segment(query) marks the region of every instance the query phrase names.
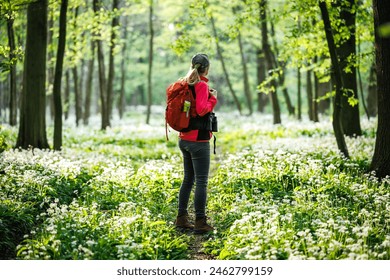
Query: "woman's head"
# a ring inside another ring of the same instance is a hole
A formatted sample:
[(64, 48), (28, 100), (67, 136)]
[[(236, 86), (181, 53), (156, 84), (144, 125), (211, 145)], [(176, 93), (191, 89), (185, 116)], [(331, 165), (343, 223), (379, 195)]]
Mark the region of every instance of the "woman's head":
[(187, 82), (191, 85), (193, 85), (200, 81), (200, 76), (205, 76), (208, 74), (208, 70), (210, 65), (208, 57), (206, 54), (197, 54), (192, 57), (191, 62), (191, 67), (189, 71), (186, 76), (186, 78)]
[(208, 57), (206, 54), (202, 54), (200, 53), (193, 56), (191, 61), (192, 65), (192, 69), (197, 69), (198, 73), (201, 74), (205, 74), (207, 71), (210, 65)]

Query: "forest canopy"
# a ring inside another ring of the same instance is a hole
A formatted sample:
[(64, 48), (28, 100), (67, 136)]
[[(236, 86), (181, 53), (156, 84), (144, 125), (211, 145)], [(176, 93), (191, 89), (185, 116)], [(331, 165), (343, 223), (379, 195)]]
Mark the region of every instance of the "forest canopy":
[[(189, 66), (189, 59), (195, 52), (204, 52), (210, 55), (212, 63), (211, 79), (222, 93), (220, 106), (242, 107), (244, 113), (253, 110), (271, 110), (267, 97), (262, 97), (259, 92), (269, 93), (271, 81), (276, 79), (278, 91), (287, 90), (290, 101), (283, 97), (279, 97), (282, 112), (288, 112), (287, 103), (294, 107), (298, 107), (297, 88), (297, 68), (302, 73), (302, 92), (306, 91), (306, 72), (310, 73), (313, 87), (315, 82), (325, 84), (330, 82), (330, 60), (323, 26), (317, 1), (267, 1), (266, 6), (261, 7), (263, 1), (256, 0), (212, 1), (174, 1), (170, 0), (160, 1), (117, 1), (115, 8), (112, 1), (103, 0), (97, 12), (93, 11), (93, 1), (69, 0), (68, 5), (63, 91), (66, 85), (65, 76), (69, 76), (70, 100), (65, 99), (64, 109), (74, 109), (76, 99), (73, 79), (77, 79), (82, 102), (86, 99), (86, 86), (89, 68), (88, 63), (96, 54), (92, 45), (94, 40), (101, 40), (107, 72), (110, 50), (114, 56), (115, 75), (113, 84), (115, 108), (120, 100), (127, 105), (147, 104), (147, 84), (149, 49), (149, 4), (154, 6), (152, 18), (154, 33), (153, 77), (152, 81), (153, 104), (163, 105), (165, 101), (165, 89), (168, 84), (186, 73)], [(374, 59), (373, 38), (373, 21), (371, 1), (338, 1), (330, 10), (337, 45), (341, 45), (351, 37), (350, 27), (339, 16), (341, 9), (354, 9), (356, 17), (356, 32), (357, 52), (347, 57), (345, 71), (349, 72), (358, 65), (361, 79), (360, 89), (366, 100), (368, 96), (368, 88), (374, 78), (371, 73)], [(16, 61), (19, 92), (23, 65), (22, 61), (26, 35), (26, 11), (29, 1), (13, 1), (1, 0), (1, 46), (0, 50), (2, 73), (2, 111), (6, 107), (8, 78), (10, 65)], [(51, 96), (59, 33), (60, 1), (48, 0), (47, 97)], [(262, 46), (261, 15), (263, 8), (266, 13), (268, 39), (274, 62), (264, 71), (264, 51)], [(10, 57), (7, 35), (7, 24), (10, 20), (13, 24), (15, 39), (15, 49)], [(98, 100), (98, 70), (95, 62), (92, 101)], [(323, 95), (331, 96), (331, 88), (325, 85), (317, 99), (326, 99), (319, 104), (329, 102)], [(306, 98), (302, 98), (303, 113), (309, 110)], [(351, 95), (349, 99), (350, 104), (355, 105), (359, 102)], [(124, 97), (121, 97), (122, 86), (120, 80), (124, 76)], [(113, 27), (111, 22), (115, 17), (120, 21)], [(221, 59), (225, 62), (226, 74), (222, 68)], [(325, 112), (329, 106), (325, 104), (320, 110)], [(238, 106), (231, 92), (236, 94)], [(231, 89), (226, 78), (229, 74)], [(115, 32), (115, 38), (111, 40), (111, 34)]]

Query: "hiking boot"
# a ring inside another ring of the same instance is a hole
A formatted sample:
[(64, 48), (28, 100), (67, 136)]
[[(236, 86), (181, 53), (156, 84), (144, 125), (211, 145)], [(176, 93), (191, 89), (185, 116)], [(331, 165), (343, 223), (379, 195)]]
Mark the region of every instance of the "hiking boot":
[(192, 230), (194, 229), (194, 225), (193, 224), (189, 222), (188, 218), (188, 214), (184, 214), (186, 215), (177, 216), (175, 223), (176, 227), (184, 229), (188, 229)]
[(214, 228), (208, 224), (207, 225), (206, 219), (208, 218), (204, 217), (201, 217), (203, 218), (196, 218), (194, 230), (195, 233), (200, 234), (210, 232), (214, 230)]

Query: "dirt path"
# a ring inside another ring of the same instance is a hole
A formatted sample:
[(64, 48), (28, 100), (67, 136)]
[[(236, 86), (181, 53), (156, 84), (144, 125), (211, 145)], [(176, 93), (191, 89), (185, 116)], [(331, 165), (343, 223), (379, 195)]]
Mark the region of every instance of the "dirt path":
[(189, 247), (190, 252), (189, 257), (190, 260), (211, 260), (215, 259), (215, 256), (207, 254), (203, 252), (202, 251), (203, 247), (202, 244), (208, 239), (207, 235), (201, 235), (193, 234), (192, 242)]

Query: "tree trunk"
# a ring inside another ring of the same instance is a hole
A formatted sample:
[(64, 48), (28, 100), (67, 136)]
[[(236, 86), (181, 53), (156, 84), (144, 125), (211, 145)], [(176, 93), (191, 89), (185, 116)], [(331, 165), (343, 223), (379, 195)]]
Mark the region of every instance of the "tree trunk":
[(366, 100), (364, 96), (363, 83), (361, 75), (360, 67), (362, 63), (359, 58), (360, 58), (361, 55), (360, 44), (358, 39), (357, 46), (358, 52), (356, 58), (357, 56), (357, 65), (356, 69), (358, 77), (359, 90), (360, 94), (360, 99), (362, 102), (362, 104), (368, 120), (370, 120), (370, 115), (366, 104)]
[[(107, 83), (107, 101), (108, 113), (110, 120), (112, 117), (113, 106), (114, 92), (113, 85), (115, 77), (114, 51), (115, 46), (116, 34), (116, 28), (119, 24), (119, 18), (116, 14), (112, 19), (111, 30), (111, 34), (109, 60), (108, 82)], [(119, 4), (119, 0), (113, 0), (113, 4), (112, 9), (114, 13), (116, 13), (118, 9)]]
[(82, 106), (81, 108), (82, 102), (82, 98), (79, 86), (79, 78), (77, 66), (76, 65), (72, 68), (73, 80), (74, 85), (75, 103), (76, 122), (76, 126), (79, 126), (80, 121), (82, 117)]
[[(344, 6), (339, 0), (336, 5), (341, 7), (340, 18), (345, 21), (345, 23), (349, 30), (349, 38), (342, 44), (338, 47), (337, 52), (339, 56), (344, 92), (341, 98), (341, 107), (342, 105), (341, 115), (344, 134), (348, 136), (357, 136), (362, 135), (360, 120), (359, 107), (358, 105), (352, 106), (349, 102), (349, 98), (358, 99), (357, 84), (357, 78), (356, 69), (354, 61), (350, 63), (351, 57), (354, 60), (356, 59), (356, 35), (355, 37), (356, 29), (356, 0), (347, 0), (349, 7)], [(345, 67), (349, 67), (350, 71), (345, 71)]]
[[(302, 67), (298, 66), (297, 71), (297, 101), (298, 113), (297, 118), (298, 120), (302, 120), (302, 93), (301, 86), (302, 82), (301, 77), (301, 68)], [(298, 28), (300, 31), (301, 27), (301, 20), (299, 16), (298, 18)]]
[(125, 64), (124, 60), (122, 60), (121, 65), (121, 73), (120, 90), (120, 94), (118, 102), (118, 110), (120, 119), (124, 119), (123, 118), (125, 111), (126, 104), (125, 99), (125, 88), (126, 74), (126, 70), (124, 69), (125, 65), (123, 64)]
[[(265, 60), (261, 49), (259, 47), (257, 50), (257, 84), (259, 85), (266, 80), (266, 73)], [(258, 112), (264, 112), (266, 106), (269, 100), (269, 99), (264, 92), (259, 91), (258, 94)]]
[[(73, 80), (74, 87), (75, 101), (75, 110), (76, 122), (76, 126), (79, 126), (80, 122), (82, 118), (82, 92), (79, 85), (79, 83), (78, 64), (74, 64), (72, 68)], [(75, 16), (74, 27), (75, 31), (77, 28), (78, 17), (79, 7), (76, 7), (74, 13), (75, 13), (74, 18)], [(74, 37), (74, 41), (75, 41), (79, 38)]]
[(19, 132), (17, 139), (16, 147), (21, 147), (26, 149), (30, 147), (35, 148), (45, 149), (49, 148), (46, 132), (46, 122), (45, 118), (46, 100), (46, 69), (47, 39), (47, 0), (39, 0), (29, 4), (27, 11), (27, 31), (25, 55), (24, 68), (24, 78), (21, 104)]
[(69, 70), (67, 70), (65, 76), (65, 85), (64, 102), (64, 114), (65, 120), (67, 120), (69, 116), (70, 100), (70, 79)]
[(301, 85), (302, 81), (301, 80), (301, 71), (300, 67), (298, 67), (297, 72), (297, 93), (298, 113), (297, 118), (298, 120), (302, 120), (302, 99), (301, 94), (302, 96)]
[(242, 114), (241, 110), (241, 106), (236, 94), (232, 86), (230, 79), (225, 63), (221, 46), (220, 46), (217, 32), (215, 24), (215, 21), (212, 15), (210, 15), (210, 20), (213, 33), (216, 44), (216, 47), (219, 59), (220, 59), (224, 75), (230, 91), (232, 95), (235, 104), (238, 110), (240, 115)]
[(122, 47), (122, 57), (120, 69), (121, 69), (120, 95), (118, 103), (118, 108), (120, 119), (122, 119), (124, 114), (125, 108), (125, 91), (126, 71), (126, 67), (127, 55), (126, 57), (127, 49), (127, 45), (126, 41), (128, 36), (127, 27), (127, 21), (128, 17), (124, 15), (124, 20), (123, 25), (124, 31), (123, 35), (124, 43)]
[(65, 49), (66, 37), (66, 20), (67, 14), (68, 0), (62, 0), (61, 5), (60, 13), (59, 32), (59, 37), (57, 53), (55, 70), (54, 77), (53, 91), (54, 109), (55, 114), (54, 117), (54, 137), (53, 141), (55, 150), (60, 150), (62, 146), (62, 112), (61, 89), (62, 72), (63, 66), (63, 61)]
[(383, 178), (390, 175), (390, 131), (388, 127), (390, 120), (390, 83), (390, 37), (384, 37), (378, 34), (378, 27), (379, 27), (390, 22), (390, 2), (385, 0), (373, 0), (375, 35), (376, 69), (377, 76), (378, 114), (378, 124), (376, 138), (375, 149), (371, 165), (371, 170), (375, 171), (378, 178)]
[(17, 61), (15, 55), (15, 41), (14, 28), (13, 26), (14, 20), (11, 15), (7, 20), (7, 26), (8, 40), (10, 51), (9, 49), (10, 57), (10, 85), (9, 108), (9, 124), (12, 126), (16, 126), (17, 122), (17, 96), (16, 85), (17, 87), (16, 78), (16, 65)]
[(278, 78), (279, 84), (282, 88), (282, 92), (284, 97), (289, 115), (294, 115), (295, 113), (295, 108), (292, 104), (290, 96), (287, 89), (284, 84), (285, 82), (285, 74), (284, 74), (286, 70), (285, 67), (282, 67), (282, 72), (278, 74)]
[(153, 0), (149, 0), (149, 33), (150, 31), (149, 37), (150, 35), (149, 44), (149, 54), (148, 81), (148, 96), (147, 113), (146, 124), (150, 123), (151, 108), (152, 102), (152, 75), (153, 55), (154, 34), (153, 21), (153, 9), (154, 7)]
[[(318, 109), (319, 88), (319, 81), (317, 76), (315, 72), (313, 72), (314, 80), (314, 91), (313, 104), (312, 102), (313, 108), (313, 121), (315, 122), (319, 122)], [(315, 63), (317, 63), (317, 60), (315, 60)]]
[(345, 157), (349, 157), (347, 146), (345, 141), (343, 129), (341, 121), (341, 107), (342, 87), (343, 89), (341, 71), (338, 60), (336, 48), (331, 27), (331, 25), (327, 8), (326, 3), (321, 0), (319, 0), (319, 5), (323, 19), (326, 36), (331, 59), (332, 63), (332, 76), (335, 82), (336, 90), (334, 101), (333, 121), (332, 122), (337, 144), (340, 151)]
[(313, 114), (313, 89), (312, 80), (311, 75), (312, 77), (312, 71), (307, 69), (306, 78), (307, 84), (306, 82), (307, 88), (307, 96), (308, 112), (309, 120), (314, 121)]
[[(50, 88), (50, 85), (54, 85), (54, 72), (55, 72), (53, 60), (55, 55), (54, 50), (55, 49), (50, 47), (54, 45), (53, 42), (53, 35), (54, 19), (53, 13), (48, 13), (48, 36), (47, 34), (48, 40), (47, 45), (49, 46), (47, 52), (47, 85), (49, 85), (47, 88)], [(48, 104), (51, 119), (55, 119), (55, 115), (54, 100), (53, 91), (48, 91), (46, 98), (47, 106)]]
[[(97, 50), (98, 67), (99, 73), (99, 84), (101, 108), (101, 115), (102, 119), (101, 128), (103, 130), (110, 126), (110, 120), (108, 112), (107, 95), (107, 83), (105, 75), (105, 71), (104, 58), (102, 41), (99, 37), (97, 40), (96, 38)], [(100, 0), (93, 0), (93, 6), (95, 15), (99, 13), (101, 5), (102, 5)], [(98, 31), (97, 37), (101, 36)]]
[(330, 110), (331, 99), (329, 98), (321, 99), (323, 98), (331, 91), (332, 87), (330, 80), (329, 82), (319, 82), (317, 86), (318, 94), (318, 98), (320, 98), (320, 100), (318, 104), (318, 112), (321, 113), (325, 113), (329, 108)]
[(86, 78), (87, 73), (86, 72), (86, 66), (85, 66), (87, 62), (86, 58), (83, 57), (80, 61), (80, 66), (78, 69), (78, 74), (79, 72), (78, 79), (78, 84), (80, 97), (79, 104), (79, 110), (80, 116), (79, 123), (84, 121), (84, 114), (85, 94), (85, 90), (84, 92), (85, 87), (84, 86)]
[(377, 85), (376, 72), (376, 68), (373, 64), (370, 70), (369, 81), (368, 90), (367, 103), (367, 107), (368, 113), (371, 117), (373, 117), (377, 116), (378, 109), (377, 98), (378, 98), (377, 93)]
[(238, 34), (238, 38), (240, 53), (242, 63), (243, 71), (244, 91), (248, 105), (249, 111), (249, 115), (252, 115), (253, 113), (253, 106), (252, 97), (249, 84), (249, 79), (247, 65), (245, 57), (243, 48), (243, 44), (242, 39), (240, 31)]
[(84, 110), (83, 121), (84, 125), (88, 125), (91, 109), (91, 105), (92, 85), (94, 69), (95, 51), (95, 42), (91, 40), (91, 46), (92, 56), (88, 62), (88, 72), (86, 81), (85, 86), (86, 86), (85, 91)]
[[(268, 42), (267, 20), (266, 11), (267, 0), (262, 0), (259, 2), (260, 8), (261, 33), (262, 35), (262, 45), (265, 56), (266, 63), (268, 72), (270, 72), (273, 68), (271, 48)], [(271, 98), (272, 105), (273, 111), (273, 124), (281, 124), (281, 116), (279, 103), (276, 91), (276, 83), (274, 79), (272, 79), (271, 84), (271, 88), (272, 90), (270, 94)]]

